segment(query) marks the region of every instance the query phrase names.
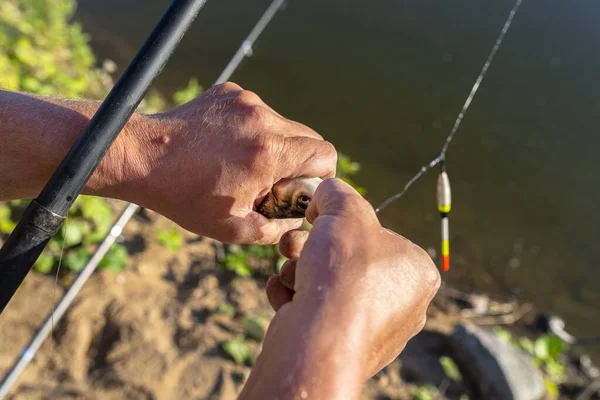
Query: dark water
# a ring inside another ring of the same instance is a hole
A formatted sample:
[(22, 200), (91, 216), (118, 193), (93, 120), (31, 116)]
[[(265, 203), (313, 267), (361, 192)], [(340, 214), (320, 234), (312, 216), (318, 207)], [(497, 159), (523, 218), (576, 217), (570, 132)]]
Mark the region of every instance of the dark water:
[[(451, 219), (452, 270), (443, 277), (454, 284), (507, 293), (517, 293), (543, 309), (563, 315), (574, 335), (584, 336), (600, 333), (600, 250), (598, 162), (600, 103), (597, 92), (600, 87), (600, 3), (596, 0), (525, 0), (448, 154), (448, 169), (453, 187), (453, 208)], [(344, 152), (361, 162), (363, 169), (357, 180), (369, 189), (368, 198), (375, 205), (399, 190), (420, 167), (438, 152), (513, 4), (512, 0), (487, 2), (427, 0), (329, 0), (292, 1), (262, 36), (252, 57), (232, 79), (257, 93), (280, 113), (313, 127)], [(270, 1), (211, 0), (157, 83), (162, 90), (171, 91), (185, 84), (190, 76), (197, 76), (206, 87), (212, 83)], [(81, 0), (78, 17), (93, 37), (96, 52), (125, 66), (170, 1), (166, 0), (128, 0)], [(439, 248), (439, 223), (435, 202), (435, 172), (415, 184), (408, 194), (381, 213), (383, 222), (426, 248)]]

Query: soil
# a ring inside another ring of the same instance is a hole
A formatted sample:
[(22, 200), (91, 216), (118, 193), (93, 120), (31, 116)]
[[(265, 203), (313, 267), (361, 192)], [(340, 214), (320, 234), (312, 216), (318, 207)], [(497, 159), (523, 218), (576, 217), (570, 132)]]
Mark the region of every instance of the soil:
[[(264, 292), (266, 281), (273, 270), (260, 266), (252, 278), (240, 277), (218, 266), (214, 241), (194, 235), (179, 228), (184, 238), (183, 250), (174, 252), (161, 245), (156, 238), (155, 230), (176, 227), (173, 222), (146, 210), (128, 224), (122, 234), (130, 255), (127, 269), (122, 274), (102, 269), (93, 274), (61, 321), (57, 321), (51, 339), (46, 341), (14, 386), (6, 400), (66, 399), (204, 399), (227, 400), (237, 398), (252, 367), (237, 364), (222, 351), (222, 343), (243, 334), (242, 317), (259, 315), (274, 316)], [(368, 382), (362, 395), (362, 399), (412, 399), (411, 390), (425, 382), (413, 373), (419, 370), (441, 383), (448, 398), (458, 399), (464, 392), (475, 398), (471, 390), (460, 382), (446, 383), (438, 359), (447, 353), (440, 339), (453, 328), (461, 311), (460, 302), (452, 303), (445, 298), (437, 298), (430, 309), (426, 331), (411, 341), (402, 356)], [(55, 276), (31, 273), (0, 318), (0, 377), (5, 375), (63, 293), (63, 288), (55, 283)], [(222, 304), (230, 304), (235, 310), (234, 316), (220, 312)], [(260, 342), (248, 340), (254, 356), (260, 352)], [(486, 308), (490, 308), (486, 297), (480, 297)], [(579, 392), (586, 382), (581, 382), (573, 393)]]

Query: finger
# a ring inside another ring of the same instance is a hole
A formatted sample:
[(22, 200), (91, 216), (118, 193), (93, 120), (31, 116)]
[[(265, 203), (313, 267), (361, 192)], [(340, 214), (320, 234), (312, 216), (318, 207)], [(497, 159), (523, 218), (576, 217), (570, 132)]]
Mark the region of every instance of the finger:
[(277, 311), (285, 304), (292, 301), (294, 293), (294, 291), (283, 285), (283, 284), (280, 280), (278, 275), (272, 275), (267, 282), (266, 289), (267, 297), (270, 304), (275, 311)]
[(282, 255), (287, 258), (291, 258), (291, 259), (300, 257), (300, 253), (308, 237), (309, 232), (302, 230), (294, 230), (285, 233), (281, 238), (279, 244), (279, 250)]
[(274, 244), (278, 243), (283, 235), (287, 232), (300, 228), (303, 222), (302, 219), (268, 219), (256, 212), (252, 212), (251, 216), (249, 220), (252, 225), (248, 230), (254, 232), (254, 237), (250, 237), (248, 243), (263, 244)]
[(279, 278), (283, 285), (293, 290), (295, 283), (295, 277), (297, 261), (296, 259), (290, 259), (285, 262), (282, 267), (279, 274)]
[(280, 175), (276, 180), (286, 178), (309, 177), (318, 177), (325, 179), (334, 177), (336, 172), (337, 153), (333, 145), (329, 142), (308, 137), (297, 136), (295, 137), (286, 137), (284, 141), (284, 145), (280, 155), (278, 172), (279, 170)]
[(345, 215), (357, 219), (371, 217), (377, 222), (377, 218), (373, 208), (355, 189), (345, 182), (339, 179), (328, 179), (321, 183), (318, 187), (309, 206), (306, 211), (306, 217), (309, 223), (313, 223), (318, 216), (323, 215)]

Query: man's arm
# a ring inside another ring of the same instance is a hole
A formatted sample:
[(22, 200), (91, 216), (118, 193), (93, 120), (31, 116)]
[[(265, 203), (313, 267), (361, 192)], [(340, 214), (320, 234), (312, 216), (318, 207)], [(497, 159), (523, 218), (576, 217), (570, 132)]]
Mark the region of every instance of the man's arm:
[[(37, 195), (99, 107), (99, 103), (88, 101), (74, 101), (58, 99), (44, 98), (28, 94), (4, 91), (0, 91), (0, 201), (21, 198), (31, 198)], [(117, 149), (125, 146), (132, 148), (137, 145), (135, 141), (134, 126), (141, 124), (142, 116), (134, 115), (90, 182), (89, 187), (98, 189), (98, 194), (103, 195), (103, 189), (116, 185), (121, 174), (117, 172), (122, 164), (116, 157)], [(144, 128), (136, 131), (144, 132)]]
[[(306, 126), (286, 119), (267, 106), (257, 95), (231, 83), (214, 86), (196, 99), (169, 112), (153, 115), (134, 114), (84, 189), (84, 193), (126, 200), (157, 211), (190, 231), (226, 242), (249, 243), (276, 243), (283, 233), (300, 225), (302, 220), (268, 220), (256, 211), (256, 206), (279, 179), (304, 176), (328, 178), (335, 174), (336, 152), (332, 145)], [(99, 107), (99, 103), (44, 98), (20, 93), (0, 91), (0, 200), (35, 197), (56, 168)]]

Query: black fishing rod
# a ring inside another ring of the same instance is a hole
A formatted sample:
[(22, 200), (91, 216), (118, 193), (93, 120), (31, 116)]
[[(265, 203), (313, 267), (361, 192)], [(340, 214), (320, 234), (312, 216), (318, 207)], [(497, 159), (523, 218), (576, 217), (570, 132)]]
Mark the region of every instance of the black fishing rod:
[(204, 4), (207, 0), (173, 0), (126, 70), (110, 92), (94, 116), (36, 199), (32, 201), (12, 233), (0, 250), (0, 313), (2, 312), (51, 238), (58, 230), (66, 218), (68, 211), (119, 133), (123, 128), (165, 65)]

